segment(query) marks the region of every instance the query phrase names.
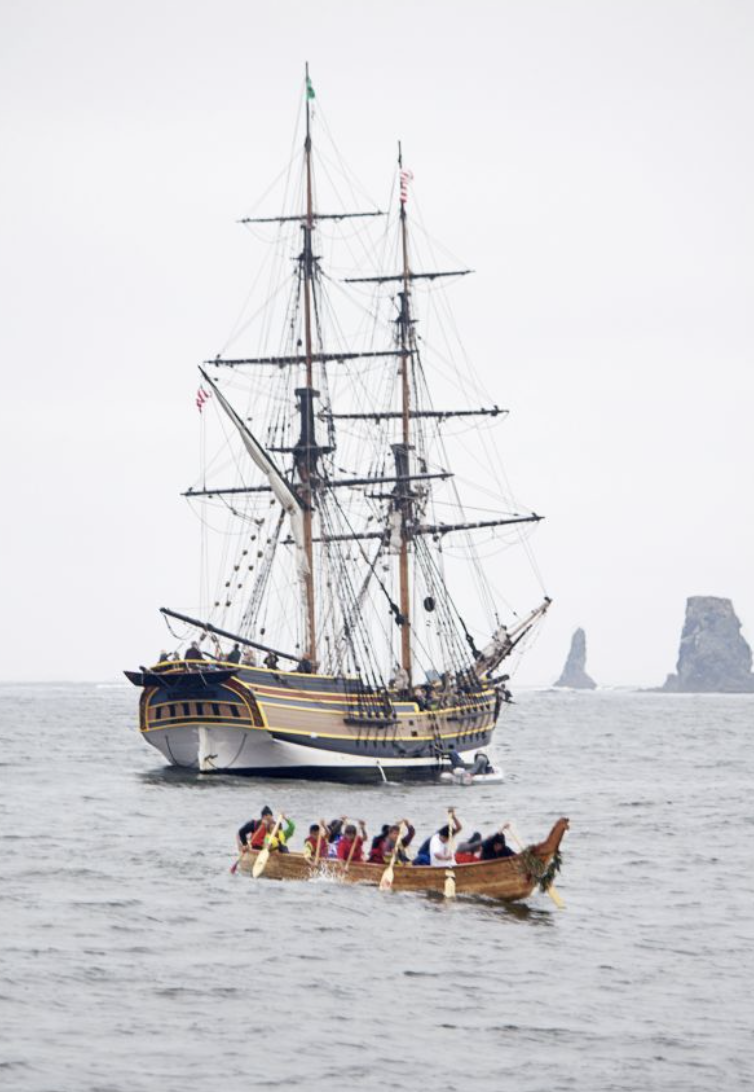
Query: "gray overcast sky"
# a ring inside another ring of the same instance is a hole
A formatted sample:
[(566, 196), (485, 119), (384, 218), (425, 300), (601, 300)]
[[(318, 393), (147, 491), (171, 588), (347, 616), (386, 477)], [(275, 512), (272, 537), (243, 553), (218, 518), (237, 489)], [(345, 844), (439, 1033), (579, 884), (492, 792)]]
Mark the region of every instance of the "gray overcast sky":
[(288, 159), (306, 58), (337, 145), (371, 194), (384, 194), (401, 136), (429, 230), (478, 272), (458, 293), (456, 315), (466, 346), (487, 386), (513, 412), (500, 433), (516, 494), (547, 517), (532, 542), (555, 607), (519, 678), (523, 683), (548, 683), (559, 674), (573, 628), (585, 626), (591, 673), (604, 684), (658, 684), (674, 666), (686, 595), (731, 596), (750, 638), (754, 635), (754, 504), (751, 486), (753, 378), (754, 3), (729, 0), (517, 0), (405, 2), (142, 2), (6, 0), (0, 8), (0, 343), (4, 377), (0, 416), (4, 520), (2, 558), (3, 679), (106, 678), (151, 659), (165, 641), (157, 606), (189, 604), (196, 597), (198, 525), (177, 494), (197, 476), (196, 363), (222, 346), (249, 285), (247, 236), (235, 224)]

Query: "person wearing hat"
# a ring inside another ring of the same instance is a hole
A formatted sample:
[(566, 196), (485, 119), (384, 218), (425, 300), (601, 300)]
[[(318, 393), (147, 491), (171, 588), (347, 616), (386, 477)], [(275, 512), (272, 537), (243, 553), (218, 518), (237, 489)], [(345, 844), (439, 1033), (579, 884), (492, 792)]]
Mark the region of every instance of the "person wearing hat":
[(237, 833), (237, 843), (239, 852), (244, 852), (257, 829), (263, 822), (267, 816), (272, 816), (272, 810), (268, 806), (264, 806), (261, 811), (260, 818), (255, 818), (250, 820), (239, 829)]
[(249, 844), (249, 848), (260, 850), (267, 846), (270, 850), (288, 853), (289, 851), (286, 843), (290, 840), (295, 830), (295, 822), (285, 815), (281, 813), (281, 823), (279, 827), (271, 813), (263, 816), (251, 838)]

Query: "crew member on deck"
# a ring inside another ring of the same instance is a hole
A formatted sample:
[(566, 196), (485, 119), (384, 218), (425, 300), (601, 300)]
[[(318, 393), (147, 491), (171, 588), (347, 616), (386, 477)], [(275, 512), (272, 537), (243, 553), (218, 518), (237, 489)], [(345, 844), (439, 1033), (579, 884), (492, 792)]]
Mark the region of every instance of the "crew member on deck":
[(261, 816), (250, 820), (239, 829), (237, 833), (237, 843), (239, 851), (243, 852), (247, 847), (251, 837), (265, 818), (273, 814), (271, 808), (264, 806), (261, 811)]
[(200, 661), (205, 658), (196, 641), (192, 641), (192, 642), (185, 654), (185, 660), (190, 661)]
[(264, 658), (263, 662), (264, 666), (272, 670), (276, 670), (278, 667), (278, 655), (270, 650)]
[(393, 678), (389, 681), (389, 685), (393, 687), (401, 694), (407, 693), (409, 686), (409, 675), (405, 668), (401, 666), (397, 666)]
[(241, 661), (241, 650), (239, 644), (235, 642), (232, 649), (225, 658), (226, 662), (237, 664)]

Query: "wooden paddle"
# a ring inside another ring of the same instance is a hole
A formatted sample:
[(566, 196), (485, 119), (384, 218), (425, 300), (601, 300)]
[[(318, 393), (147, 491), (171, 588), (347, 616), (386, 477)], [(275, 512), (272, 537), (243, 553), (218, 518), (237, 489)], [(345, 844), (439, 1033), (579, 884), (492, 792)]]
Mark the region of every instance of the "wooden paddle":
[[(546, 891), (558, 909), (565, 909), (565, 903), (552, 882), (546, 889)], [(509, 830), (511, 835), (519, 850), (523, 851), (524, 847), (521, 841), (513, 827), (512, 823), (508, 822), (503, 825), (500, 831)]]
[(321, 854), (321, 850), (323, 842), (326, 846), (327, 840), (326, 828), (322, 820), (319, 821), (319, 830), (314, 859), (314, 868), (317, 868)]
[(240, 864), (244, 854), (248, 851), (250, 835), (247, 835), (247, 844), (241, 847), (237, 858), (230, 868), (230, 873), (235, 874)]
[(277, 834), (284, 817), (282, 812), (278, 817), (271, 832), (265, 837), (264, 844), (255, 861), (252, 870), (252, 877), (255, 879), (262, 875), (267, 865), (271, 851), (270, 844)]
[[(446, 870), (444, 889), (444, 898), (451, 899), (455, 898), (456, 892), (456, 883), (454, 870), (452, 866)], [(454, 853), (455, 829), (455, 817), (453, 809), (448, 810), (448, 821), (449, 837), (448, 846), (452, 857)]]
[[(358, 829), (352, 843), (346, 863), (344, 873), (348, 872), (356, 848), (357, 840), (359, 836)], [(360, 821), (359, 824), (363, 834), (362, 843), (366, 840), (364, 823)]]
[(392, 889), (394, 877), (394, 866), (401, 844), (406, 832), (405, 822), (401, 822), (393, 851), (388, 866), (383, 873), (379, 885), (379, 889), (383, 891)]

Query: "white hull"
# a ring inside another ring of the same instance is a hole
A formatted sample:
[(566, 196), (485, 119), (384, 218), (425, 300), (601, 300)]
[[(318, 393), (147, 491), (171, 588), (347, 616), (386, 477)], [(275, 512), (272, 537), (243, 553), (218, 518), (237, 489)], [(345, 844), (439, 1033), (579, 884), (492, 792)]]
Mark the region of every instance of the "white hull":
[[(388, 781), (390, 773), (396, 774), (408, 769), (426, 777), (437, 776), (442, 767), (434, 757), (404, 759), (351, 754), (276, 740), (267, 731), (206, 725), (193, 725), (146, 732), (143, 737), (162, 754), (171, 765), (206, 773), (242, 773), (281, 776), (301, 776), (303, 770), (311, 770), (313, 775), (347, 778), (362, 773), (372, 780), (383, 778)], [(475, 749), (470, 749), (464, 753), (471, 759)]]
[(503, 769), (494, 766), (491, 773), (474, 775), (468, 770), (462, 770), (459, 768), (452, 770), (445, 770), (440, 775), (440, 781), (447, 784), (452, 784), (462, 786), (469, 786), (477, 784), (499, 784), (503, 782), (504, 778)]

